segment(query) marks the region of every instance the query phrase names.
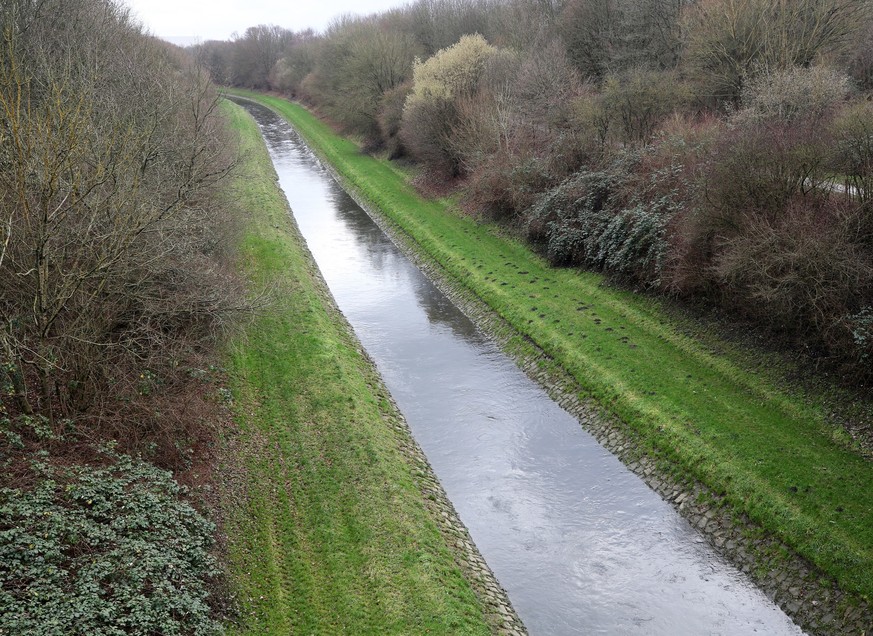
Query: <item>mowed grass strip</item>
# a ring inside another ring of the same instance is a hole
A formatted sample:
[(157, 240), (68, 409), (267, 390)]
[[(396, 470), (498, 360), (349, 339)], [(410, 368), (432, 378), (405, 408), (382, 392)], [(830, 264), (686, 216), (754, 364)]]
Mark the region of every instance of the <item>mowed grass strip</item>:
[(481, 606), (457, 566), (426, 506), (390, 421), (397, 417), (373, 368), (361, 355), (352, 336), (322, 285), (303, 241), (292, 222), (256, 124), (242, 108), (228, 103), (223, 110), (240, 137), (244, 160), (242, 170), (235, 176), (234, 195), (250, 216), (242, 247), (242, 265), (257, 287), (272, 287), (280, 305), (264, 311), (233, 345), (228, 356), (239, 434), (229, 442), (237, 455), (234, 487), (226, 494), (226, 523), (232, 587), (242, 611), (234, 633), (261, 636), (271, 634), (489, 634)]
[(702, 480), (737, 510), (743, 511), (837, 580), (843, 588), (873, 600), (873, 469), (846, 436), (828, 424), (823, 409), (778, 390), (769, 379), (748, 371), (686, 335), (666, 315), (657, 302), (606, 286), (602, 276), (576, 270), (553, 268), (522, 244), (455, 211), (447, 201), (421, 199), (404, 176), (386, 161), (363, 155), (355, 144), (339, 136), (304, 108), (280, 98), (258, 95), (257, 99), (286, 117), (314, 148), (355, 188), (452, 275), (494, 309), (520, 333), (532, 339), (574, 377), (600, 405), (634, 427), (643, 443), (680, 473)]

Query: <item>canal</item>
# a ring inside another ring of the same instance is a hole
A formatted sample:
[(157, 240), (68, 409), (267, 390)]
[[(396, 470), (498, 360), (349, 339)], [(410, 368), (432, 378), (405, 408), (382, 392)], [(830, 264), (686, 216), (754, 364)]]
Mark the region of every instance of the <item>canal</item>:
[(250, 102), (242, 102), (258, 121), (297, 223), (339, 307), (375, 363), (475, 543), (505, 589), (531, 634), (772, 635), (803, 633), (733, 566), (724, 561), (683, 518), (589, 435), (432, 284), (334, 180), (286, 122), (270, 110)]

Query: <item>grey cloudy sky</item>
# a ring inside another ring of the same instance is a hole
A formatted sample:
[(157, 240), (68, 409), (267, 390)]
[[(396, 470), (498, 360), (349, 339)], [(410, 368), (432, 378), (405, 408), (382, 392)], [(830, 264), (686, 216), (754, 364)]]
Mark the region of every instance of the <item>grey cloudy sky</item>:
[(121, 0), (131, 7), (134, 13), (150, 32), (160, 37), (185, 44), (191, 43), (188, 39), (196, 38), (201, 41), (212, 39), (228, 40), (235, 31), (242, 34), (247, 27), (262, 24), (275, 24), (295, 31), (307, 28), (323, 30), (334, 17), (347, 13), (365, 15), (408, 4), (408, 0)]

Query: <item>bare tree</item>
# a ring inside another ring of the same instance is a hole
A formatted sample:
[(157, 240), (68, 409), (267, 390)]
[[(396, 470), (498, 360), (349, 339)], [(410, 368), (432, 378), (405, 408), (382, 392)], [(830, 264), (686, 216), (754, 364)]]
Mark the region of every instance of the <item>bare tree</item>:
[(268, 79), (272, 88), (293, 96), (298, 96), (301, 92), (303, 80), (315, 69), (321, 54), (321, 50), (324, 39), (310, 29), (295, 33), (292, 41), (284, 56), (278, 60), (271, 71)]
[(268, 88), (270, 73), (277, 62), (289, 48), (294, 38), (293, 32), (275, 25), (260, 25), (247, 28), (243, 35), (235, 41), (232, 51), (230, 76), (235, 85), (261, 89)]
[(558, 25), (558, 32), (564, 40), (570, 57), (583, 75), (599, 79), (610, 73), (620, 72), (629, 68), (670, 69), (677, 63), (681, 45), (679, 22), (680, 13), (687, 0), (570, 0), (564, 5)]
[(688, 38), (685, 56), (688, 67), (696, 77), (702, 93), (720, 100), (736, 101), (740, 96), (744, 78), (764, 68), (784, 69), (796, 66), (808, 66), (820, 58), (838, 56), (857, 39), (857, 30), (868, 22), (871, 6), (868, 0), (701, 0), (688, 10), (685, 21)]
[(311, 76), (307, 81), (307, 90), (312, 91), (330, 117), (348, 130), (361, 134), (369, 140), (379, 139), (378, 115), (383, 95), (411, 78), (413, 60), (420, 50), (408, 34), (384, 28), (376, 19), (344, 16), (332, 22), (321, 43), (318, 60)]
[[(0, 216), (5, 224), (0, 261), (0, 354), (19, 409), (26, 413), (37, 409), (54, 423), (58, 406), (69, 414), (107, 381), (107, 365), (121, 358), (143, 360), (196, 322), (204, 323), (234, 306), (230, 296), (214, 293), (221, 282), (205, 268), (214, 234), (205, 215), (207, 191), (233, 165), (224, 155), (216, 109), (217, 99), (204, 71), (175, 59), (169, 48), (141, 34), (124, 9), (104, 0), (43, 0), (35, 13), (4, 21), (0, 75), (0, 157)], [(173, 276), (188, 277), (195, 287), (183, 286), (192, 295), (183, 297)]]
[(454, 44), (463, 36), (477, 34), (487, 38), (491, 37), (491, 28), (492, 17), (499, 4), (493, 0), (418, 0), (408, 8), (408, 27), (417, 41), (423, 45), (426, 55), (433, 55), (438, 51)]
[(209, 72), (213, 81), (222, 85), (230, 85), (232, 81), (232, 57), (234, 44), (227, 41), (209, 40), (193, 47), (193, 53), (198, 62)]

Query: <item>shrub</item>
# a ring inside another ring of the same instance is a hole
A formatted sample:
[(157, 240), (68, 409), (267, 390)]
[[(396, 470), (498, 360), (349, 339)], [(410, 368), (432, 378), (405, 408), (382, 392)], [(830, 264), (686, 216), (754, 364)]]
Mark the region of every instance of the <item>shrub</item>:
[(483, 90), (472, 96), (455, 100), (455, 106), (457, 117), (451, 133), (451, 141), (453, 152), (458, 158), (465, 174), (473, 174), (483, 165), (491, 162), (496, 155), (508, 155), (514, 153), (514, 145), (515, 129), (517, 118), (514, 111), (510, 95), (499, 94), (495, 95)]
[[(854, 188), (853, 196), (868, 208), (873, 198), (873, 106), (868, 101), (849, 105), (835, 117), (831, 128), (834, 141), (832, 148), (832, 165), (835, 172), (844, 176), (847, 188)], [(873, 234), (873, 221), (868, 221), (867, 226)]]
[(390, 159), (396, 159), (403, 155), (405, 151), (400, 135), (403, 109), (406, 99), (411, 90), (411, 82), (406, 82), (387, 91), (382, 95), (378, 113), (378, 121), (381, 138), (387, 149)]
[(840, 102), (849, 94), (851, 88), (849, 78), (836, 70), (823, 66), (793, 67), (784, 70), (762, 69), (756, 73), (744, 84), (742, 92), (742, 109), (734, 118), (736, 123), (774, 120), (797, 124), (816, 125)]
[(295, 70), (289, 59), (286, 57), (280, 59), (276, 62), (271, 70), (268, 78), (270, 87), (274, 90), (293, 96), (303, 77), (297, 77)]
[(643, 144), (649, 141), (659, 123), (669, 114), (686, 102), (690, 94), (672, 72), (659, 72), (640, 69), (634, 69), (619, 75), (611, 76), (605, 81), (602, 92), (602, 106), (610, 115), (619, 141), (626, 143)]
[(405, 103), (401, 128), (401, 138), (413, 156), (427, 166), (431, 171), (448, 176), (456, 176), (462, 172), (462, 160), (452, 139), (453, 131), (459, 120), (458, 105), (459, 100), (472, 98), (489, 59), (497, 52), (496, 48), (489, 45), (481, 35), (463, 36), (455, 45), (439, 51), (425, 62), (416, 61), (413, 70), (413, 87)]
[(498, 154), (512, 154), (515, 149), (514, 139), (520, 123), (518, 101), (511, 85), (518, 68), (519, 56), (511, 51), (497, 50), (488, 59), (480, 77), (476, 91), (472, 94), (459, 96), (454, 100), (458, 117), (452, 132), (452, 144), (466, 174), (472, 174), (484, 163), (489, 162)]
[(709, 168), (703, 178), (705, 186), (705, 197), (701, 207), (708, 214), (713, 230), (724, 231), (742, 227), (744, 218), (759, 216), (777, 217), (795, 196), (807, 197), (811, 200), (828, 196), (828, 191), (817, 187), (827, 156), (827, 138), (822, 128), (793, 126), (784, 122), (763, 122), (734, 128), (726, 133), (715, 147)]
[(860, 30), (853, 51), (848, 57), (847, 71), (852, 79), (863, 92), (873, 89), (873, 20), (867, 20)]
[(718, 137), (707, 144), (708, 156), (700, 163), (693, 178), (695, 184), (689, 209), (676, 219), (671, 261), (670, 288), (685, 293), (697, 291), (714, 292), (720, 284), (711, 267), (720, 242), (742, 234), (749, 223), (758, 217), (779, 218), (794, 197), (826, 197), (827, 193), (813, 187), (809, 180), (823, 164), (823, 147), (820, 133), (806, 128), (800, 130), (781, 122), (755, 123), (715, 131)]
[(602, 93), (594, 90), (589, 86), (581, 95), (572, 102), (572, 120), (579, 135), (580, 145), (585, 148), (586, 154), (595, 161), (599, 161), (608, 151), (607, 145), (614, 125), (615, 114), (605, 106), (605, 100)]
[(604, 209), (609, 207), (612, 194), (616, 184), (616, 175), (606, 171), (591, 172), (581, 171), (567, 179), (556, 187), (542, 194), (539, 198), (524, 214), (528, 221), (527, 231), (528, 239), (543, 248), (552, 263), (564, 265), (586, 263), (589, 250), (586, 243), (590, 236), (589, 228), (595, 224), (594, 217), (605, 217)]
[(57, 466), (44, 457), (33, 462), (37, 483), (32, 489), (0, 488), (0, 633), (43, 636), (85, 634), (90, 636), (172, 634), (208, 635), (221, 633), (220, 623), (212, 619), (206, 582), (218, 572), (210, 552), (214, 527), (180, 498), (185, 494), (170, 474), (146, 463), (108, 450), (102, 452), (103, 466)]
[(539, 195), (554, 185), (555, 177), (549, 166), (549, 158), (539, 156), (529, 148), (512, 153), (497, 152), (487, 157), (470, 176), (466, 188), (466, 204), (494, 219), (517, 220), (521, 217), (521, 213), (533, 204)]
[[(777, 218), (760, 216), (749, 219), (740, 232), (720, 238), (712, 269), (730, 302), (765, 324), (785, 333), (799, 334), (814, 342), (823, 344), (833, 352), (844, 354), (852, 352), (865, 333), (865, 315), (857, 312), (864, 302), (869, 302), (873, 288), (873, 256), (859, 233), (857, 208), (830, 200), (819, 200), (814, 203), (796, 197)], [(856, 314), (855, 325), (849, 325), (847, 318)]]
[(725, 127), (723, 120), (712, 115), (694, 116), (687, 114), (675, 113), (663, 122), (655, 141), (642, 155), (640, 168), (635, 178), (626, 181), (625, 190), (645, 192), (644, 197), (652, 201), (668, 196), (681, 205), (669, 221), (665, 238), (668, 244), (658, 286), (672, 293), (684, 294), (705, 285), (708, 257), (697, 250), (701, 243), (696, 237), (709, 231), (702, 226), (703, 216), (700, 211), (700, 201), (706, 199), (701, 194), (709, 184), (708, 177), (715, 148), (719, 147)]
[(665, 260), (667, 244), (665, 239), (667, 227), (672, 216), (676, 212), (675, 203), (666, 197), (658, 200), (638, 204), (632, 208), (621, 210), (608, 221), (597, 240), (599, 250), (596, 258), (604, 269), (626, 275), (634, 279), (658, 284)]
[[(859, 200), (833, 193), (825, 177), (830, 141), (819, 107), (808, 109), (808, 103), (830, 106), (813, 96), (808, 100), (765, 100), (754, 117), (738, 116), (713, 147), (709, 161), (699, 173), (699, 189), (692, 211), (679, 216), (675, 234), (684, 242), (680, 251), (685, 264), (671, 262), (671, 285), (705, 290), (733, 310), (751, 317), (779, 333), (790, 335), (847, 360), (858, 360), (858, 334), (864, 335), (866, 327), (851, 318), (869, 304), (873, 290), (873, 265), (868, 214)], [(693, 282), (681, 272), (697, 271)]]
[(453, 101), (442, 98), (434, 98), (424, 101), (419, 101), (410, 107), (408, 100), (404, 108), (400, 133), (400, 139), (411, 155), (420, 162), (432, 173), (438, 177), (454, 177), (461, 173), (461, 160), (457, 154), (451, 137), (458, 118), (457, 108)]
[(453, 138), (468, 177), (468, 199), (494, 217), (513, 217), (533, 204), (538, 194), (558, 184), (578, 168), (587, 150), (579, 141), (580, 132), (574, 117), (573, 100), (581, 92), (581, 84), (562, 47), (556, 41), (547, 41), (524, 56), (500, 50), (490, 58), (476, 96), (459, 100), (459, 119)]
[(472, 95), (475, 91), (488, 60), (498, 49), (492, 46), (479, 34), (462, 36), (456, 44), (441, 50), (423, 62), (417, 59), (413, 68), (413, 91), (407, 99), (407, 107), (413, 107), (416, 103), (433, 99), (450, 100), (460, 97)]
[(676, 218), (683, 213), (688, 192), (686, 167), (682, 162), (682, 149), (677, 149), (677, 142), (672, 139), (643, 149), (618, 153), (610, 163), (599, 169), (583, 169), (540, 196), (525, 213), (529, 240), (541, 246), (552, 263), (563, 265), (583, 265), (603, 270), (629, 280), (649, 286), (664, 286), (663, 276), (670, 257), (671, 234)]
[(849, 316), (847, 321), (849, 330), (850, 330), (854, 347), (854, 356), (856, 361), (868, 369), (867, 373), (869, 374), (869, 362), (872, 355), (873, 357), (873, 306), (866, 305), (857, 312)]

